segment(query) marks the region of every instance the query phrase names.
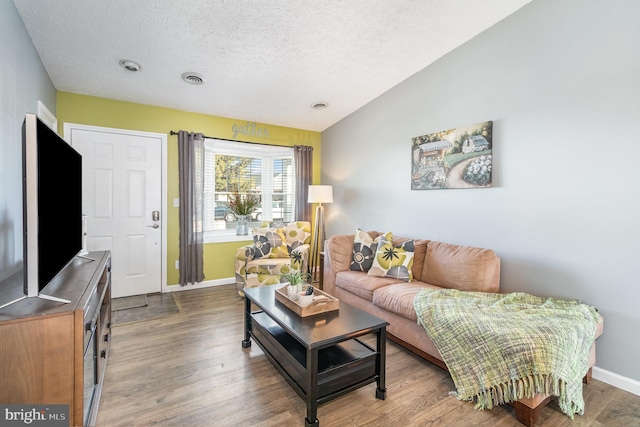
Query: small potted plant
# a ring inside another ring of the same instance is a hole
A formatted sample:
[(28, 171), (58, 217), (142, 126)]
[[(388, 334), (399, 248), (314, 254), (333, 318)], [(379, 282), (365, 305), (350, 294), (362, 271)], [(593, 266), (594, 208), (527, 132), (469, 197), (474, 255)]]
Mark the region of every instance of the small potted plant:
[(298, 293), (302, 291), (302, 284), (307, 281), (311, 280), (311, 276), (308, 272), (304, 272), (297, 270), (292, 270), (288, 272), (281, 275), (281, 282), (289, 282), (289, 286), (287, 288), (287, 294), (291, 299), (296, 300)]
[(244, 194), (240, 194), (237, 192), (229, 196), (229, 207), (236, 216), (237, 220), (236, 235), (248, 235), (248, 218), (251, 213), (255, 211), (261, 199), (256, 195), (248, 193)]

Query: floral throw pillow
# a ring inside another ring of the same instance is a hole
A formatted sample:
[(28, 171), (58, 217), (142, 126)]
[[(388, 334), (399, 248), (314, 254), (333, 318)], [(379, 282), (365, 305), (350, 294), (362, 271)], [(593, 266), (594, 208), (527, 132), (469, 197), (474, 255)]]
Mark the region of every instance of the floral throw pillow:
[(309, 244), (311, 239), (311, 227), (309, 222), (292, 222), (287, 224), (284, 228), (284, 234), (288, 248), (290, 253), (299, 246), (305, 244)]
[(415, 244), (413, 240), (406, 241), (398, 246), (394, 246), (392, 242), (383, 237), (378, 244), (372, 267), (368, 272), (368, 275), (383, 277), (388, 277), (409, 282), (413, 280), (412, 272)]
[(282, 229), (276, 228), (253, 228), (254, 249), (254, 258), (284, 258), (288, 257), (288, 251), (284, 235)]
[(352, 253), (352, 260), (350, 264), (350, 270), (367, 272), (372, 267), (378, 243), (381, 238), (384, 237), (391, 242), (392, 237), (392, 233), (388, 232), (375, 238), (374, 238), (368, 233), (358, 228), (355, 235), (354, 241), (354, 245)]

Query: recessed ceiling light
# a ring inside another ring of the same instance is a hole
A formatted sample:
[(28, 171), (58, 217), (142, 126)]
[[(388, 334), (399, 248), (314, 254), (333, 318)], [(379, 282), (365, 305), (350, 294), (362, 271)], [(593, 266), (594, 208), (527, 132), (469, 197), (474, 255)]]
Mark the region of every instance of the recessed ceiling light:
[(137, 63), (133, 61), (129, 60), (122, 60), (118, 62), (122, 67), (129, 71), (136, 72), (140, 70), (141, 66)]
[(315, 109), (316, 110), (321, 110), (326, 108), (330, 105), (326, 102), (316, 102), (312, 104), (311, 103), (311, 108)]
[(199, 85), (204, 84), (205, 80), (204, 76), (198, 73), (192, 72), (184, 72), (181, 77), (187, 83), (194, 85)]

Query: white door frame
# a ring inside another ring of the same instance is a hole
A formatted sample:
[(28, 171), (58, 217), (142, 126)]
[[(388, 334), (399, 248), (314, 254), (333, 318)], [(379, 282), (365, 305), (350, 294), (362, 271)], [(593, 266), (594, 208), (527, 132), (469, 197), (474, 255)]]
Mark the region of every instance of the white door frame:
[(161, 237), (161, 293), (166, 292), (167, 284), (167, 217), (168, 213), (167, 196), (167, 134), (131, 130), (88, 125), (65, 122), (63, 127), (64, 139), (69, 143), (71, 143), (67, 137), (74, 130), (81, 130), (97, 132), (105, 132), (135, 136), (157, 138), (161, 139), (161, 191), (163, 214), (161, 217), (162, 232)]

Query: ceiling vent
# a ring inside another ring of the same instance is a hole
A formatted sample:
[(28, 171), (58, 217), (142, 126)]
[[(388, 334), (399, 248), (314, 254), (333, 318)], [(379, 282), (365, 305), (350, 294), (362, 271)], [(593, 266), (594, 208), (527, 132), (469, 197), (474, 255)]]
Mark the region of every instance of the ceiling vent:
[(140, 70), (141, 66), (137, 63), (133, 61), (129, 60), (123, 60), (119, 61), (120, 66), (129, 71), (136, 72)]
[(181, 77), (187, 83), (194, 85), (199, 85), (204, 84), (205, 80), (204, 76), (198, 73), (192, 72), (184, 72)]
[(327, 108), (329, 104), (326, 102), (316, 102), (312, 104), (311, 107), (316, 110), (321, 110)]

